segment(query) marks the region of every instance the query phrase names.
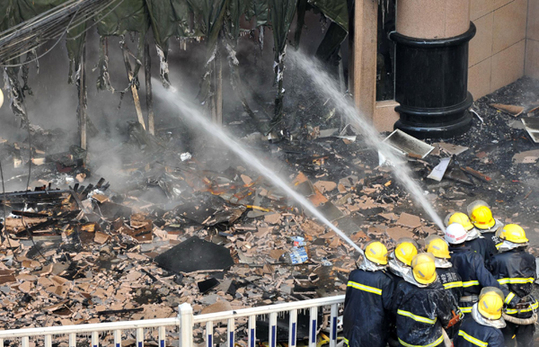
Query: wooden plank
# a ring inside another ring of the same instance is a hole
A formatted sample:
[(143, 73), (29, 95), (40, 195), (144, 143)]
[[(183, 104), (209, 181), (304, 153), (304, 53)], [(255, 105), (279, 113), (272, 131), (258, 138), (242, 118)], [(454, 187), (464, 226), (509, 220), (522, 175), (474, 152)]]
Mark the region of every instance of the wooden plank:
[(155, 135), (155, 126), (153, 104), (153, 100), (151, 78), (152, 78), (151, 71), (151, 60), (149, 44), (147, 36), (145, 43), (144, 59), (145, 71), (146, 100), (147, 109), (148, 125), (148, 130), (151, 135)]
[(77, 112), (78, 114), (78, 120), (80, 140), (80, 147), (87, 150), (87, 107), (86, 74), (86, 43), (83, 43), (83, 46), (81, 50), (80, 65), (79, 83), (78, 90), (79, 103)]
[(140, 100), (137, 88), (133, 83), (131, 83), (134, 78), (131, 66), (129, 59), (129, 54), (127, 48), (123, 43), (122, 48), (123, 56), (126, 70), (129, 83), (130, 83), (130, 87), (135, 107), (138, 121), (142, 126), (145, 131), (146, 129), (145, 122), (144, 120), (140, 103)]

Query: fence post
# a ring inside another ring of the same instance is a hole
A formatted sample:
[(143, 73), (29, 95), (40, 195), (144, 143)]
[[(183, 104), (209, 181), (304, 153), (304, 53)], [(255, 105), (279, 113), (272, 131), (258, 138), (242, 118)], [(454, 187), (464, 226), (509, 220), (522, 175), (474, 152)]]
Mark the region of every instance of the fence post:
[(178, 306), (178, 316), (180, 323), (180, 347), (193, 347), (193, 325), (194, 327), (193, 318), (193, 310), (190, 304), (184, 303)]

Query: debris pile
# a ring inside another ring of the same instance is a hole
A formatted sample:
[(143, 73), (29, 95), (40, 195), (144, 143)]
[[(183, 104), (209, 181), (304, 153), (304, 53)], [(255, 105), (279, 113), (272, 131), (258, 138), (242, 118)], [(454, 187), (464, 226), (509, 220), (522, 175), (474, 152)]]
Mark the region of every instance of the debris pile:
[[(1, 196), (5, 227), (2, 239), (0, 270), (0, 317), (5, 329), (174, 316), (178, 304), (189, 302), (197, 314), (345, 293), (348, 272), (354, 269), (359, 255), (332, 231), (320, 224), (292, 200), (244, 164), (225, 161), (226, 165), (216, 169), (216, 159), (206, 155), (207, 148), (189, 153), (166, 135), (152, 136), (138, 130), (135, 124), (126, 143), (114, 150), (126, 158), (117, 174), (127, 178), (124, 185), (116, 186), (105, 179), (96, 180), (86, 164), (86, 153), (75, 147), (55, 155), (43, 147), (48, 141), (16, 144), (2, 141), (0, 151), (14, 160), (8, 169), (4, 166), (6, 182), (26, 182), (28, 160), (33, 163), (34, 191), (8, 192)], [(270, 161), (280, 162), (273, 167), (333, 223), (360, 246), (373, 239), (382, 240), (391, 248), (400, 237), (412, 237), (419, 241), (430, 234), (440, 232), (414, 205), (409, 196), (390, 173), (378, 154), (352, 133), (308, 127), (288, 141), (268, 144), (255, 134), (245, 138)], [(481, 118), (468, 135), (441, 142), (426, 143), (415, 139), (419, 153), (399, 148), (436, 210), (441, 214), (464, 209), (468, 202), (481, 198), (491, 205), (497, 218), (506, 223), (517, 222), (530, 231), (539, 231), (536, 163), (533, 159), (538, 146), (528, 137), (525, 128), (512, 128), (506, 124), (515, 117), (500, 113), (486, 104), (503, 97), (493, 95), (474, 105)], [(137, 156), (127, 150), (133, 147), (138, 149)], [(531, 232), (532, 245), (537, 245)]]

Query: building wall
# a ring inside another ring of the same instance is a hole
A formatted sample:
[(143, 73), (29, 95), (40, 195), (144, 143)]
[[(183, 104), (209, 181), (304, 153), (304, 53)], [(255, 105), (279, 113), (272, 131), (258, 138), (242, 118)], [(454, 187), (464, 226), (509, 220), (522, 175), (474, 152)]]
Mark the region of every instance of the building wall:
[(526, 44), (525, 74), (528, 76), (539, 79), (539, 1), (535, 0), (529, 0), (528, 15), (527, 37)]
[[(513, 82), (524, 75), (524, 65), (526, 53), (526, 41), (528, 0), (470, 0), (470, 18), (477, 27), (477, 35), (470, 41), (469, 54), (469, 66), (468, 87), (474, 98), (477, 99), (506, 85)], [(528, 49), (528, 56), (535, 54), (537, 60), (539, 56), (539, 0), (529, 0), (530, 6), (536, 8), (535, 24), (536, 38), (534, 42), (536, 46), (535, 51)], [(533, 70), (533, 66), (527, 64), (527, 70)], [(539, 62), (535, 69), (539, 76)], [(528, 38), (528, 43), (533, 39)]]

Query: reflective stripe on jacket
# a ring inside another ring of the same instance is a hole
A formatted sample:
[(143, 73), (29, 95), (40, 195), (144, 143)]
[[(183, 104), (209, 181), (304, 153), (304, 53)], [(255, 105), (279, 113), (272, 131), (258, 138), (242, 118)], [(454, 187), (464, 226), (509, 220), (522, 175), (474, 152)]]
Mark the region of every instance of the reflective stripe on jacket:
[(531, 317), (533, 310), (536, 310), (539, 305), (535, 299), (527, 300), (530, 304), (526, 307), (515, 307), (517, 302), (531, 294), (533, 285), (536, 278), (536, 263), (534, 257), (522, 248), (518, 248), (506, 252), (500, 253), (492, 257), (490, 264), (490, 270), (500, 285), (508, 290), (510, 294), (506, 294), (505, 303), (509, 305), (505, 313), (510, 314), (518, 314), (518, 318), (526, 318)]
[(460, 276), (453, 267), (448, 268), (438, 268), (436, 269), (438, 277), (440, 280), (444, 288), (450, 292), (458, 303), (463, 294), (463, 287), (462, 280)]
[(454, 340), (454, 347), (461, 347), (501, 347), (505, 346), (504, 338), (501, 330), (494, 327), (482, 325), (476, 322), (470, 314), (464, 319), (457, 336)]
[(400, 282), (396, 290), (395, 297), (395, 305), (397, 333), (398, 339), (401, 345), (409, 347), (430, 347), (437, 346), (443, 343), (442, 327), (447, 326), (452, 316), (452, 311), (458, 314), (458, 306), (452, 294), (448, 291), (444, 289), (440, 281), (437, 280), (427, 287), (419, 287), (407, 282)]
[(463, 285), (463, 296), (478, 295), (483, 287), (492, 286), (502, 289), (505, 295), (508, 294), (506, 290), (502, 288), (491, 273), (486, 268), (483, 258), (478, 254), (472, 251), (468, 246), (456, 248), (450, 247), (450, 251), (452, 252), (450, 260), (456, 272), (461, 276)]
[(369, 272), (357, 269), (350, 274), (348, 282), (345, 299), (343, 318), (344, 337), (350, 347), (382, 347), (386, 346), (388, 336), (387, 331), (387, 327), (390, 321), (390, 310), (392, 306), (392, 300), (394, 292), (394, 280), (386, 273), (382, 271)]

